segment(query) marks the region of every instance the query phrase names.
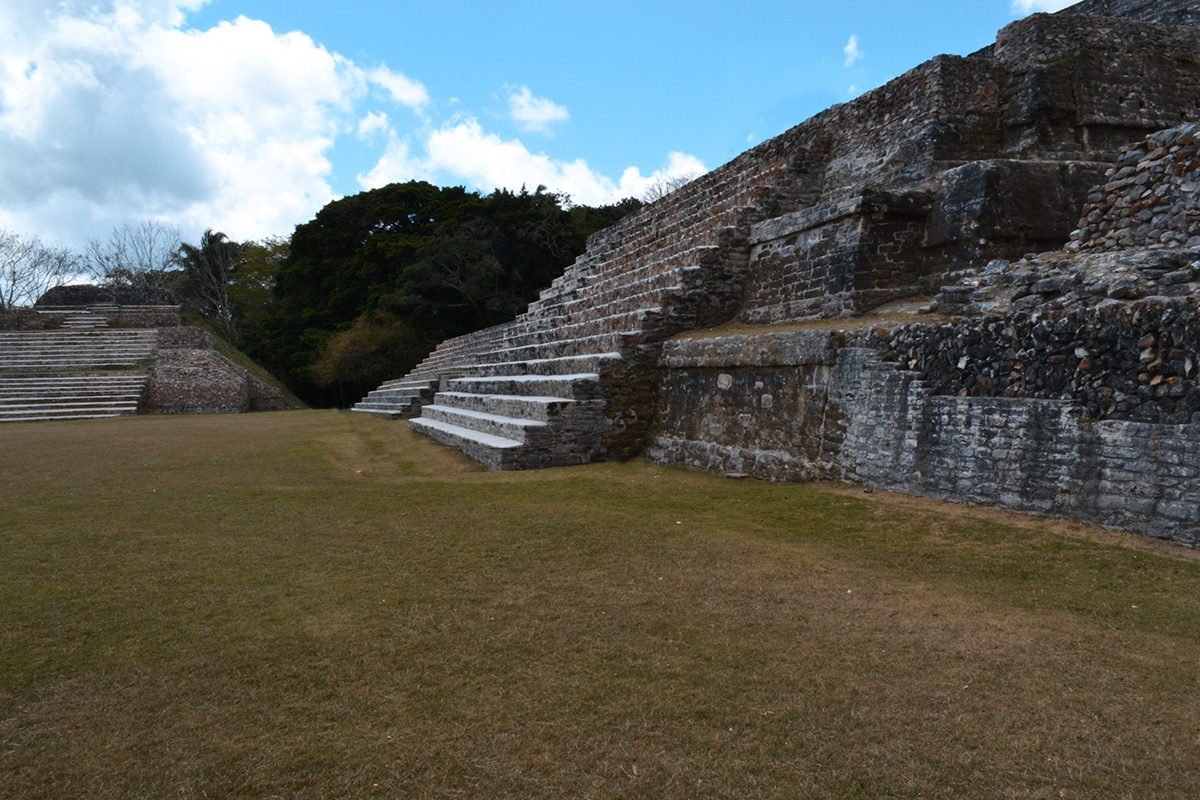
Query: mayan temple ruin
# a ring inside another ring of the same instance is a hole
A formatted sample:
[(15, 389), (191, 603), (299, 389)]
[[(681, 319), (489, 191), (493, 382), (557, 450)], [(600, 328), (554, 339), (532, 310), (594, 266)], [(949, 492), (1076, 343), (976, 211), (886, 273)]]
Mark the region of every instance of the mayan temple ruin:
[(1200, 545), (1200, 281), (1200, 0), (1088, 0), (1056, 14), (1037, 14), (1005, 26), (991, 46), (965, 57), (939, 56), (851, 102), (830, 108), (594, 236), (575, 264), (512, 322), (444, 342), (410, 374), (379, 386), (356, 409), (409, 418), (411, 429), (458, 448), (492, 469), (537, 468), (643, 455), (658, 463), (771, 480), (848, 480), (871, 487), (1084, 520)]
[(216, 341), (207, 331), (184, 324), (179, 296), (170, 290), (150, 288), (103, 288), (87, 285), (58, 286), (45, 293), (32, 308), (6, 317), (0, 331), (0, 422), (88, 419), (145, 414), (217, 414), (284, 409), (284, 394), (219, 352)]

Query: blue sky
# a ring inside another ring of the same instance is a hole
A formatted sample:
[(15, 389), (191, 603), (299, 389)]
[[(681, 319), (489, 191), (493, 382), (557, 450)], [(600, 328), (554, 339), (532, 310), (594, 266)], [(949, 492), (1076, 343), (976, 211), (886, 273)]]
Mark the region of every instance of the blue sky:
[(210, 226), (241, 240), (287, 234), (333, 198), (412, 178), (482, 190), (542, 185), (593, 205), (640, 193), (657, 176), (709, 170), (832, 104), (850, 100), (940, 53), (966, 54), (993, 42), (997, 29), (1034, 11), (1062, 8), (1065, 0), (914, 0), (910, 2), (642, 2), (346, 0), (339, 4), (263, 0), (0, 0), (0, 228), (78, 247), (123, 223), (152, 219), (173, 224), (191, 241)]

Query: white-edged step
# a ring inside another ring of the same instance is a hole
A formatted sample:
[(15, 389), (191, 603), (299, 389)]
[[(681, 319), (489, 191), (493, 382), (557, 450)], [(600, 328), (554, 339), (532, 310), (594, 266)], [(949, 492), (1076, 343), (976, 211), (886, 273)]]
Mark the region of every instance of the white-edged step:
[(514, 456), (523, 445), (523, 442), (490, 434), (448, 423), (422, 417), (409, 420), (410, 430), (427, 436), (438, 443), (454, 447), (491, 470), (503, 470), (512, 468)]
[(449, 405), (441, 402), (443, 396), (440, 392), (433, 405), (425, 406), (422, 410), (422, 419), (454, 425), (522, 444), (530, 444), (530, 436), (547, 430), (547, 421), (510, 416)]
[(77, 374), (61, 375), (42, 373), (33, 376), (15, 375), (0, 375), (0, 422), (35, 421), (58, 419), (84, 419), (136, 415), (145, 392), (150, 374), (144, 372)]
[(395, 419), (415, 416), (425, 404), (433, 398), (438, 382), (435, 377), (423, 380), (400, 380), (389, 382), (370, 392), (361, 400), (352, 407), (351, 411), (376, 414)]

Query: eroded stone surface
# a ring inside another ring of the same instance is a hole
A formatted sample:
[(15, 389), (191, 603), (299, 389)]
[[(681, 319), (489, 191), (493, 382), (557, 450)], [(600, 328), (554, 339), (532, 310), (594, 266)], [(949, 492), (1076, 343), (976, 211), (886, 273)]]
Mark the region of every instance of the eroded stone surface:
[[(405, 381), (447, 384), (460, 376), (527, 376), (529, 388), (550, 386), (536, 376), (595, 370), (600, 377), (581, 436), (596, 438), (582, 449), (552, 436), (530, 447), (547, 458), (483, 452), (477, 442), (462, 447), (493, 468), (551, 465), (559, 452), (573, 459), (623, 457), (644, 447), (656, 462), (772, 480), (848, 479), (882, 488), (1067, 516), (1199, 542), (1200, 396), (1196, 389), (1200, 272), (1195, 127), (1200, 115), (1200, 1), (1090, 0), (1057, 15), (1036, 14), (1000, 30), (995, 44), (968, 57), (940, 56), (850, 103), (830, 108), (591, 238), (586, 252), (515, 321), (442, 343)], [(682, 339), (671, 336), (733, 319), (752, 324), (854, 317), (895, 300), (932, 294), (945, 323)], [(454, 399), (484, 412), (521, 407), (515, 399)], [(510, 423), (479, 417), (480, 429), (517, 431)]]

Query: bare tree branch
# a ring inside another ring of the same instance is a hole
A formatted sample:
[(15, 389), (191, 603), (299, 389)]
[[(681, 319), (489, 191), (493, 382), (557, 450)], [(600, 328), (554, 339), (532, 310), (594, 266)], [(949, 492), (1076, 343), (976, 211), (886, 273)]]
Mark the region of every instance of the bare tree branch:
[(153, 221), (144, 221), (135, 225), (126, 223), (114, 229), (108, 241), (90, 240), (87, 247), (89, 270), (95, 280), (102, 285), (110, 287), (121, 286), (174, 288), (180, 277), (177, 255), (181, 242), (179, 230), (169, 224)]
[(84, 270), (81, 256), (68, 248), (43, 245), (37, 237), (25, 237), (0, 229), (0, 311), (8, 311), (18, 307), (31, 305), (48, 290), (64, 283)]
[(665, 197), (699, 177), (701, 173), (695, 172), (689, 172), (672, 175), (661, 175), (657, 177), (646, 186), (640, 197), (643, 202), (650, 203)]

